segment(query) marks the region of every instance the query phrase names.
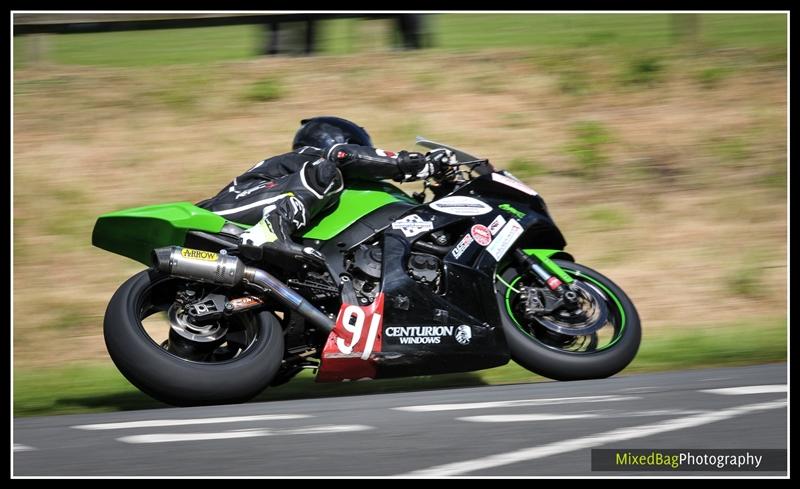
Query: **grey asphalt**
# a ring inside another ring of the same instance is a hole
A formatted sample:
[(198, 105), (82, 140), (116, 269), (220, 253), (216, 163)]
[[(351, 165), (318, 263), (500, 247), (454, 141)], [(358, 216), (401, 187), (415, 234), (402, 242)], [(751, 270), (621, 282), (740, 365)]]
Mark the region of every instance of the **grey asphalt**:
[[(708, 472), (592, 472), (589, 448), (787, 449), (787, 393), (780, 388), (788, 381), (785, 363), (750, 367), (694, 370), (617, 377), (603, 380), (510, 385), (204, 407), (132, 411), (115, 413), (14, 419), (13, 476), (457, 476), (638, 475), (702, 475)], [(747, 386), (769, 386), (728, 395), (704, 390)], [(291, 419), (211, 420), (207, 418), (260, 416), (291, 415)], [(712, 475), (786, 475), (786, 472), (717, 472)], [(109, 423), (148, 421), (148, 425), (114, 426)], [(540, 415), (536, 418), (504, 418), (510, 415)], [(191, 440), (174, 438), (180, 435), (195, 434)], [(99, 424), (102, 430), (76, 427)], [(425, 406), (450, 404), (435, 411)], [(397, 410), (407, 406), (423, 406), (415, 410)], [(612, 436), (609, 442), (597, 436)]]

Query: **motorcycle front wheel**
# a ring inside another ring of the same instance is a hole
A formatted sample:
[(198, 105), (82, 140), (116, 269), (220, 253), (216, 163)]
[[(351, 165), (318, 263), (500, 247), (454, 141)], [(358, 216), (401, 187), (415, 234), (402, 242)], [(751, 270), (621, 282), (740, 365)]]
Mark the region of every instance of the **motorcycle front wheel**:
[(604, 378), (614, 375), (629, 365), (636, 355), (641, 339), (641, 326), (637, 311), (625, 292), (605, 276), (589, 268), (569, 261), (553, 260), (573, 278), (579, 294), (579, 306), (573, 311), (561, 309), (548, 314), (542, 312), (526, 319), (522, 302), (537, 285), (531, 277), (512, 265), (499, 274), (496, 287), (503, 328), (511, 355), (513, 360), (530, 371), (552, 379), (565, 381)]
[[(182, 337), (174, 332), (178, 329), (192, 326), (182, 321), (175, 312), (177, 291), (186, 286), (186, 281), (146, 270), (133, 276), (117, 290), (107, 307), (104, 322), (104, 338), (109, 353), (115, 365), (130, 382), (149, 396), (166, 403), (178, 406), (189, 406), (243, 402), (255, 396), (268, 386), (277, 372), (283, 358), (284, 346), (283, 331), (277, 318), (270, 312), (243, 312), (194, 332), (202, 342), (187, 340), (191, 335), (184, 332)], [(159, 318), (166, 340), (155, 339), (144, 325)]]

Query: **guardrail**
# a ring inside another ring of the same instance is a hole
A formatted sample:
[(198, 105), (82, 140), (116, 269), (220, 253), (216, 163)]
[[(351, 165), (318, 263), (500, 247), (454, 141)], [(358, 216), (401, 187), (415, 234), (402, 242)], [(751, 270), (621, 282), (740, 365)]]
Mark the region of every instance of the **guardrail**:
[(213, 14), (21, 14), (13, 13), (13, 35), (94, 33), (132, 30), (165, 29), (234, 25), (257, 24), (266, 26), (272, 31), (263, 54), (276, 54), (281, 52), (279, 38), (280, 24), (305, 24), (303, 53), (310, 54), (315, 50), (315, 24), (320, 21), (339, 18), (396, 19), (405, 48), (423, 48), (422, 29), (422, 15), (416, 14), (300, 13), (285, 14), (281, 13)]

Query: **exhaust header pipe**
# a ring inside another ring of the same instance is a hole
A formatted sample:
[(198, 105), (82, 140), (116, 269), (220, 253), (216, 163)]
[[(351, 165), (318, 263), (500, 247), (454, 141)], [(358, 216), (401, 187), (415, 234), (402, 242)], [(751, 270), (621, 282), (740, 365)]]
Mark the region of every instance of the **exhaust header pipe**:
[(152, 256), (153, 265), (156, 270), (169, 275), (195, 281), (233, 287), (243, 282), (257, 286), (282, 304), (297, 312), (316, 326), (328, 333), (333, 330), (336, 323), (295, 291), (267, 272), (258, 268), (245, 266), (243, 262), (236, 257), (225, 254), (174, 246), (154, 249)]

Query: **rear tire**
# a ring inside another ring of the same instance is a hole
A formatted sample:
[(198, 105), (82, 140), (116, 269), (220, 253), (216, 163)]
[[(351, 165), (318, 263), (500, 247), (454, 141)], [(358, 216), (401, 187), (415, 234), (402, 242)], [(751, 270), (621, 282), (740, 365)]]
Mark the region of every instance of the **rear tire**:
[[(608, 307), (613, 309), (621, 325), (616, 325), (621, 331), (617, 340), (604, 349), (584, 352), (569, 352), (546, 345), (524, 330), (509, 314), (506, 304), (506, 287), (498, 282), (498, 302), (501, 312), (502, 324), (512, 359), (530, 371), (552, 379), (565, 381), (604, 378), (614, 375), (629, 365), (637, 353), (641, 338), (641, 327), (638, 314), (632, 302), (623, 290), (606, 277), (587, 267), (564, 260), (553, 260), (568, 273), (576, 279), (589, 281), (587, 277), (615, 296), (618, 302), (609, 297)], [(511, 284), (515, 277), (519, 275), (517, 269), (512, 266), (503, 272), (502, 279)]]
[(282, 329), (276, 317), (271, 312), (250, 313), (241, 320), (254, 321), (255, 338), (248, 348), (232, 359), (214, 363), (206, 363), (182, 359), (154, 342), (144, 329), (141, 321), (144, 301), (148, 293), (167, 281), (175, 279), (147, 270), (134, 275), (117, 290), (107, 308), (104, 321), (104, 338), (109, 353), (115, 365), (130, 382), (149, 396), (166, 403), (179, 406), (237, 403), (251, 399), (269, 385), (281, 364), (284, 351), (284, 341)]

